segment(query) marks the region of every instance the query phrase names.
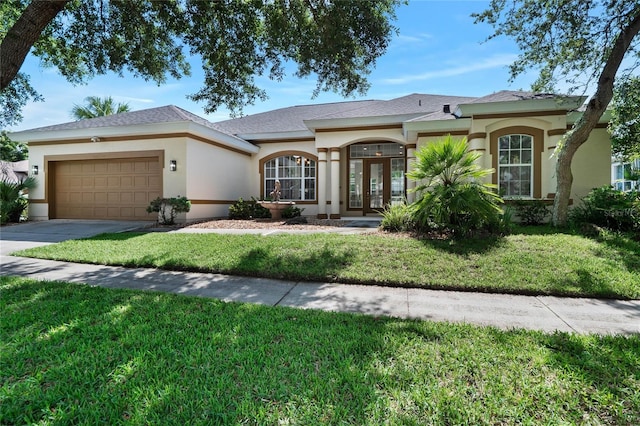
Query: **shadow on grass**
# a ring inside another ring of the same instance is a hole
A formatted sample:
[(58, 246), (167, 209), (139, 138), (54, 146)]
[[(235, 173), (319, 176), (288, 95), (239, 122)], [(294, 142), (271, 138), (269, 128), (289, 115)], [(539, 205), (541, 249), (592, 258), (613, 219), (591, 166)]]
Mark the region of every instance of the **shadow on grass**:
[[(640, 271), (640, 233), (636, 235), (629, 233), (611, 233), (606, 235), (586, 237), (587, 238), (591, 238), (600, 243), (616, 251), (619, 257), (629, 271)], [(640, 282), (638, 284), (640, 287)]]
[(446, 253), (464, 256), (488, 253), (504, 244), (504, 237), (493, 235), (487, 236), (476, 236), (468, 238), (444, 239), (436, 239), (420, 238), (421, 242), (426, 246)]
[(573, 271), (576, 277), (558, 277), (550, 281), (549, 286), (550, 290), (550, 294), (559, 295), (563, 295), (575, 297), (587, 294), (595, 298), (607, 298), (618, 299), (625, 298), (620, 293), (619, 289), (614, 288), (608, 281), (593, 275), (591, 271), (581, 268)]
[(273, 424), (287, 418), (298, 424), (337, 423), (366, 424), (366, 410), (376, 399), (376, 373), (364, 378), (362, 373), (381, 346), (381, 323), (369, 317), (352, 317), (341, 314), (321, 314), (284, 308), (276, 310), (262, 306), (233, 304), (195, 298), (178, 298), (173, 295), (108, 290), (53, 282), (43, 283), (2, 277), (0, 283), (17, 282), (3, 291), (2, 315), (4, 349), (0, 358), (3, 402), (0, 407), (0, 418), (8, 424), (22, 424), (46, 421), (61, 424), (69, 422), (118, 424), (128, 421), (138, 424), (236, 424), (250, 422)]
[[(580, 423), (587, 414), (610, 424), (637, 424), (640, 405), (635, 385), (640, 381), (639, 340), (635, 338), (580, 337), (563, 334), (549, 335), (519, 331), (509, 332), (463, 325), (423, 322), (229, 303), (157, 293), (146, 293), (1, 277), (0, 323), (3, 348), (0, 352), (1, 420), (8, 424), (46, 423), (55, 424), (197, 424), (399, 424)], [(542, 365), (530, 361), (534, 354), (545, 354)]]
[(309, 250), (294, 254), (290, 251), (284, 254), (261, 247), (251, 250), (239, 257), (229, 273), (235, 273), (252, 276), (257, 276), (280, 279), (312, 281), (317, 280), (323, 281), (339, 275), (340, 271), (352, 262), (355, 256), (353, 252), (325, 247), (320, 250)]

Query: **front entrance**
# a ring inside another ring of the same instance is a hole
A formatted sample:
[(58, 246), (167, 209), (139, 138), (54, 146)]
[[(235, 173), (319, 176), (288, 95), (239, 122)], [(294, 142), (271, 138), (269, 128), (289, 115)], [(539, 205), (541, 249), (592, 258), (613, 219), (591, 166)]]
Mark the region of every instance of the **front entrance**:
[(390, 180), (388, 176), (389, 172), (388, 159), (364, 159), (364, 194), (365, 194), (363, 214), (378, 212), (383, 209), (385, 205), (389, 202), (389, 185), (384, 184)]
[(350, 146), (349, 181), (349, 210), (361, 210), (363, 215), (379, 213), (388, 205), (403, 202), (405, 195), (405, 165), (404, 146), (394, 143), (379, 143), (375, 144), (359, 144)]

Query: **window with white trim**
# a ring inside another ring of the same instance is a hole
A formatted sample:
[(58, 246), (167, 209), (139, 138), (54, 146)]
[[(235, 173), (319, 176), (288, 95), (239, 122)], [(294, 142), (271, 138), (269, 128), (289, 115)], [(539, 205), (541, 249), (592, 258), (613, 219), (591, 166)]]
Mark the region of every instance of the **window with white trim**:
[(280, 157), (274, 158), (264, 163), (264, 197), (268, 198), (270, 193), (274, 190), (276, 180), (280, 180), (281, 190), (281, 194), (280, 198), (283, 200), (302, 201), (316, 199), (316, 161), (299, 155), (286, 155)]
[(511, 134), (499, 137), (498, 142), (498, 179), (499, 193), (504, 197), (514, 197), (533, 198), (533, 138), (531, 135), (519, 134)]

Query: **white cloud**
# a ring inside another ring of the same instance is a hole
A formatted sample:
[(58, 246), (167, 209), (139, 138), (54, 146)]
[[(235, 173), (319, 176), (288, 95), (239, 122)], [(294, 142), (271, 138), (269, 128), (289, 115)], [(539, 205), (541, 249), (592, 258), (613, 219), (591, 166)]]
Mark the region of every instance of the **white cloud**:
[(514, 62), (517, 57), (517, 54), (499, 54), (468, 65), (461, 65), (438, 70), (425, 72), (416, 74), (411, 74), (398, 77), (381, 79), (380, 82), (384, 84), (398, 85), (423, 81), (439, 78), (443, 78), (455, 76), (459, 76), (473, 73), (477, 71), (504, 67)]

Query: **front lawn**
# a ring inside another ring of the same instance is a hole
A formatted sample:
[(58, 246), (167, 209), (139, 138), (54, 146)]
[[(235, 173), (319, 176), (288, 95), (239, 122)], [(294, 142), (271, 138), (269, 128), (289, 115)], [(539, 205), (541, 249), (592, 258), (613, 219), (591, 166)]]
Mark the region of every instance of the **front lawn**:
[(636, 337), (607, 337), (521, 331), (501, 331), (494, 328), (240, 304), (161, 293), (106, 289), (58, 282), (42, 282), (12, 277), (0, 277), (0, 424), (160, 424), (164, 425), (257, 424), (340, 424), (367, 425), (392, 424), (504, 425), (527, 424), (591, 424), (624, 425), (640, 424), (640, 340)]
[(24, 251), (20, 255), (67, 261), (136, 267), (151, 267), (175, 270), (199, 271), (296, 280), (369, 284), (514, 293), (640, 299), (640, 243), (622, 235), (605, 235), (597, 239), (552, 231), (548, 228), (524, 228), (518, 233), (501, 238), (472, 239), (459, 241), (423, 240), (390, 234), (352, 235), (325, 234), (260, 236), (252, 235), (137, 233), (104, 234), (90, 239), (71, 241)]

